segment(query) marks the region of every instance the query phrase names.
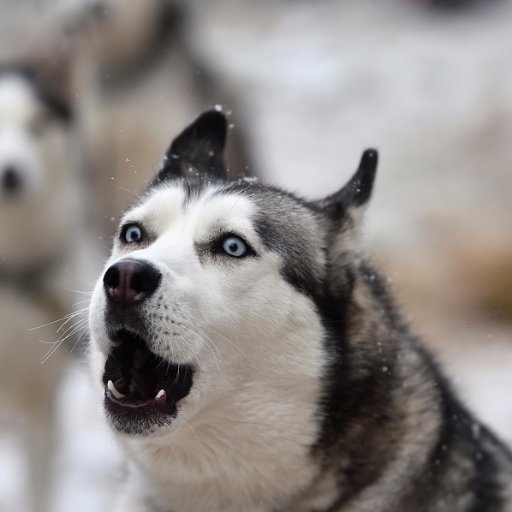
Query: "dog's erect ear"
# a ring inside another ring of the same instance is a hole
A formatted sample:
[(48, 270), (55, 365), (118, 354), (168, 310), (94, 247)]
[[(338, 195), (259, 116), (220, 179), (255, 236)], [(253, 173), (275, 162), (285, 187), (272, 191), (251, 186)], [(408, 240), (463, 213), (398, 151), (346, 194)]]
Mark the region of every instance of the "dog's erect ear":
[(378, 159), (378, 152), (374, 149), (367, 149), (362, 154), (358, 169), (342, 189), (326, 198), (321, 200), (316, 203), (326, 214), (334, 220), (338, 220), (345, 216), (348, 212), (356, 210), (367, 203), (371, 195), (376, 174)]
[(200, 115), (197, 119), (180, 133), (172, 142), (166, 154), (157, 178), (160, 181), (170, 178), (201, 175), (202, 174), (216, 178), (227, 179), (227, 170), (224, 160), (224, 151), (227, 134), (227, 121), (225, 115), (220, 110), (209, 110)]

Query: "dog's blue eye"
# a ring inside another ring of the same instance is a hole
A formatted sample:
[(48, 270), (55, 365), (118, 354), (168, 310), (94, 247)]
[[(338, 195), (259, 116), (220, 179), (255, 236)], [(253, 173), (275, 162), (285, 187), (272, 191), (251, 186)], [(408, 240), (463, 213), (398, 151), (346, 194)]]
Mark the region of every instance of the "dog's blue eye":
[(230, 256), (240, 258), (247, 254), (248, 248), (244, 241), (239, 238), (235, 236), (227, 236), (222, 242), (222, 248), (225, 253)]
[(137, 243), (141, 243), (143, 236), (142, 230), (137, 224), (131, 224), (124, 227), (122, 231), (121, 238), (122, 242), (126, 244)]

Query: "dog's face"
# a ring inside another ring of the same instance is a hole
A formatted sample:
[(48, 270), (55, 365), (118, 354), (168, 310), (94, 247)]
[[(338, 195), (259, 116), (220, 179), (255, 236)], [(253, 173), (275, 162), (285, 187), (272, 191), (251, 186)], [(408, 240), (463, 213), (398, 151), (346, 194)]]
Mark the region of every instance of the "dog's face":
[(45, 166), (44, 151), (57, 125), (64, 120), (68, 120), (70, 114), (65, 105), (50, 97), (30, 75), (19, 70), (0, 70), (0, 203), (4, 205), (22, 200), (42, 187), (46, 175), (52, 174), (52, 169)]
[(105, 391), (104, 404), (110, 423), (117, 432), (132, 435), (158, 435), (170, 432), (181, 424), (192, 424), (195, 416), (223, 400), (249, 408), (252, 421), (272, 422), (273, 401), (290, 415), (311, 413), (320, 397), (322, 372), (327, 356), (322, 345), (324, 327), (318, 312), (328, 287), (329, 246), (337, 235), (332, 233), (342, 214), (348, 220), (347, 202), (367, 192), (366, 182), (373, 181), (375, 153), (367, 153), (364, 172), (372, 178), (365, 181), (361, 173), (339, 194), (318, 203), (308, 203), (279, 190), (245, 181), (229, 182), (223, 176), (222, 150), (225, 138), (225, 118), (216, 111), (205, 113), (173, 142), (157, 180), (142, 199), (123, 216), (106, 269), (95, 289), (90, 310), (93, 364)]
[[(53, 224), (60, 226), (61, 221), (53, 216), (46, 225), (42, 220), (58, 201), (62, 204), (62, 198), (57, 195), (67, 184), (72, 173), (70, 158), (70, 144), (67, 131), (71, 113), (66, 103), (54, 96), (27, 70), (19, 68), (0, 68), (0, 247), (0, 256), (7, 259), (7, 265), (15, 265), (17, 260), (22, 259), (31, 251), (43, 250), (47, 239), (49, 246), (56, 241), (51, 235), (55, 230)], [(38, 241), (28, 251), (27, 242), (35, 237)], [(46, 231), (46, 236), (38, 236), (39, 231)], [(40, 228), (35, 227), (40, 222)]]

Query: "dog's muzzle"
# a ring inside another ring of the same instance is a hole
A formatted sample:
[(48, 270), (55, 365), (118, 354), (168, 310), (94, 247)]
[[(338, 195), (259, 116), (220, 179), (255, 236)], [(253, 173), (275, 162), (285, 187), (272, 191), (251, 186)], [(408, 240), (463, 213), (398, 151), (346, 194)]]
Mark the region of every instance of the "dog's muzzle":
[(177, 402), (188, 394), (192, 385), (193, 369), (190, 365), (178, 365), (154, 353), (149, 347), (149, 331), (145, 328), (143, 306), (159, 287), (162, 275), (156, 268), (144, 261), (124, 259), (109, 267), (103, 278), (104, 292), (107, 300), (105, 317), (107, 332), (113, 347), (108, 355), (104, 370), (103, 381), (105, 388), (105, 407), (116, 429), (130, 433), (137, 432), (145, 425), (167, 423), (168, 416), (175, 416), (177, 411)]

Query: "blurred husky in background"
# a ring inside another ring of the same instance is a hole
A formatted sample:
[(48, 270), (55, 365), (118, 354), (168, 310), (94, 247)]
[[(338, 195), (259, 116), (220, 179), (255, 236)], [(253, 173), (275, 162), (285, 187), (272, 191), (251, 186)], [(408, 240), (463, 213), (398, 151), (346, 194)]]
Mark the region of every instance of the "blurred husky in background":
[(131, 202), (134, 195), (144, 189), (151, 177), (151, 172), (159, 163), (155, 156), (164, 152), (168, 142), (166, 134), (176, 132), (197, 112), (215, 104), (222, 104), (227, 112), (232, 110), (238, 121), (233, 127), (227, 151), (234, 170), (248, 167), (254, 176), (256, 164), (250, 150), (250, 136), (244, 122), (244, 106), (233, 89), (219, 72), (218, 62), (204, 59), (194, 46), (197, 27), (189, 4), (180, 0), (146, 0), (142, 2), (130, 2), (126, 0), (43, 0), (39, 2), (22, 2), (12, 11), (20, 10), (16, 18), (20, 29), (13, 30), (9, 23), (0, 24), (0, 43), (4, 32), (6, 41), (0, 52), (18, 58), (34, 58), (46, 65), (49, 56), (58, 55), (70, 64), (74, 88), (73, 97), (76, 124), (90, 176), (95, 188), (96, 214), (105, 234), (110, 236), (115, 226), (111, 219)]
[[(3, 73), (0, 115), (6, 150), (0, 156), (4, 169), (5, 192), (0, 193), (0, 268), (3, 303), (2, 322), (10, 328), (1, 334), (2, 350), (2, 389), (9, 400), (0, 404), (0, 414), (7, 416), (10, 401), (19, 403), (21, 411), (16, 417), (27, 426), (23, 443), (33, 460), (29, 462), (34, 482), (33, 503), (43, 503), (48, 489), (47, 468), (52, 425), (51, 398), (56, 390), (66, 350), (54, 351), (49, 342), (72, 334), (82, 326), (70, 319), (58, 334), (54, 322), (68, 313), (77, 298), (66, 290), (89, 288), (88, 271), (78, 271), (83, 281), (75, 283), (69, 270), (94, 267), (101, 249), (88, 256), (92, 244), (80, 223), (89, 218), (109, 237), (114, 228), (113, 217), (131, 201), (134, 194), (145, 187), (168, 141), (167, 134), (177, 131), (192, 114), (208, 105), (221, 102), (233, 108), (234, 98), (210, 67), (196, 58), (187, 39), (187, 6), (181, 2), (154, 0), (132, 3), (121, 0), (103, 0), (79, 2), (64, 0), (20, 3), (0, 23), (0, 30), (2, 60), (36, 62), (43, 75), (6, 67)], [(243, 129), (239, 125), (232, 132), (232, 149), (230, 156), (236, 169), (252, 166)], [(94, 189), (94, 207), (84, 212), (81, 204), (90, 187)], [(25, 406), (17, 394), (33, 398), (37, 407)], [(66, 65), (68, 75), (63, 80), (52, 70)], [(29, 329), (43, 324), (52, 324), (35, 332)], [(70, 84), (63, 92), (61, 81)], [(13, 390), (16, 379), (23, 383)], [(85, 183), (81, 168), (86, 168)], [(81, 257), (78, 264), (69, 260)], [(237, 119), (244, 118), (237, 109)], [(18, 367), (23, 361), (27, 370)]]
[(45, 511), (49, 489), (54, 436), (54, 420), (53, 403), (59, 380), (67, 358), (67, 350), (58, 348), (57, 340), (60, 335), (63, 341), (74, 329), (57, 331), (58, 321), (67, 315), (76, 299), (73, 290), (86, 288), (81, 281), (91, 274), (92, 265), (87, 256), (91, 243), (85, 243), (87, 232), (81, 207), (85, 188), (76, 158), (77, 149), (72, 132), (73, 114), (68, 99), (53, 90), (31, 68), (6, 65), (0, 67), (0, 386), (0, 419), (19, 434), (19, 442), (26, 455), (30, 497), (33, 511)]
[(129, 479), (115, 511), (158, 512), (371, 512), (512, 512), (512, 454), (499, 439), (467, 410), (435, 362), (402, 319), (383, 278), (362, 254), (360, 236), (362, 216), (372, 192), (377, 166), (377, 151), (364, 151), (358, 170), (342, 189), (320, 200), (308, 201), (286, 191), (244, 179), (230, 180), (223, 158), (228, 123), (222, 113), (212, 110), (203, 114), (174, 139), (151, 186), (123, 216), (104, 272), (97, 283), (90, 306), (91, 362), (108, 423), (133, 463)]

